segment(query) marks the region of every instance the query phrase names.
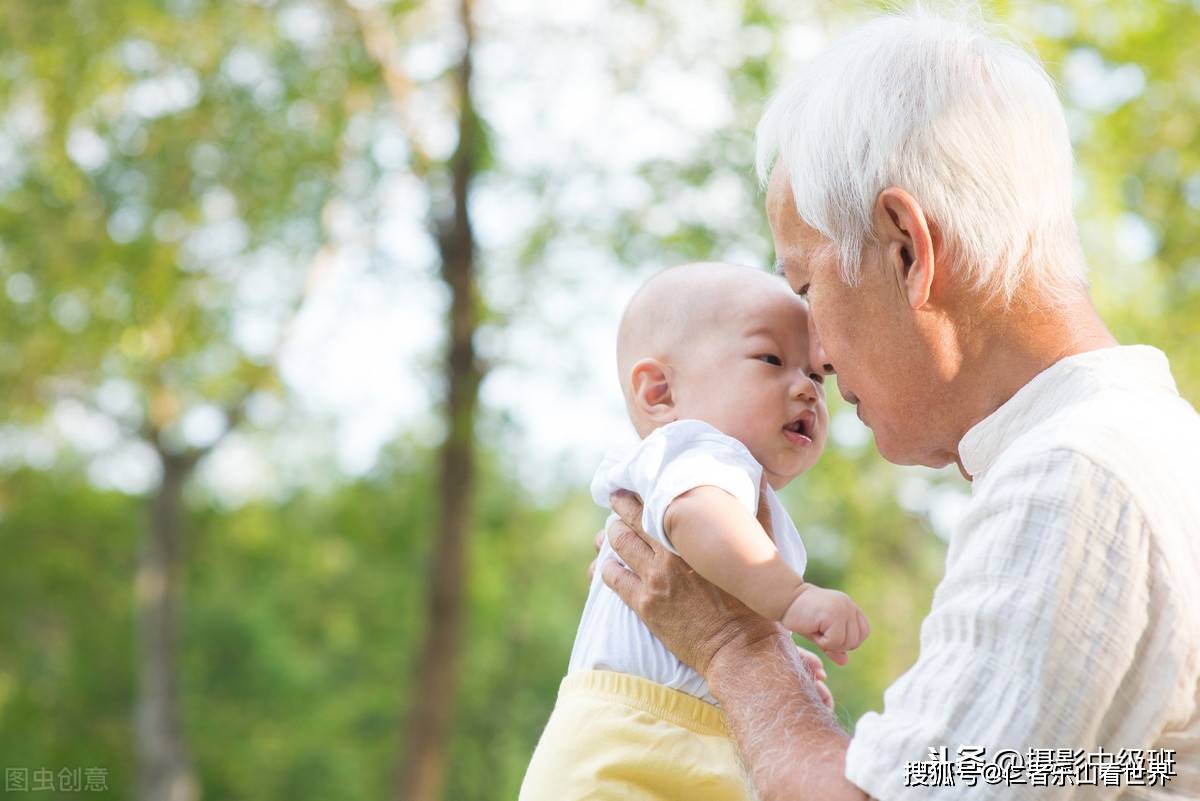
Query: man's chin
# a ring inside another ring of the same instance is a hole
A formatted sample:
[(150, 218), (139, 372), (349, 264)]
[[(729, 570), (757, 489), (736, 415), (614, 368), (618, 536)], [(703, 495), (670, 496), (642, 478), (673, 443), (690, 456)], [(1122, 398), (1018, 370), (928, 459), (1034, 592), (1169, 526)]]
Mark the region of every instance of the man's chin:
[(941, 451), (923, 449), (909, 444), (896, 443), (894, 439), (872, 430), (877, 450), (884, 459), (891, 463), (902, 466), (921, 466), (939, 469), (957, 461), (955, 456)]

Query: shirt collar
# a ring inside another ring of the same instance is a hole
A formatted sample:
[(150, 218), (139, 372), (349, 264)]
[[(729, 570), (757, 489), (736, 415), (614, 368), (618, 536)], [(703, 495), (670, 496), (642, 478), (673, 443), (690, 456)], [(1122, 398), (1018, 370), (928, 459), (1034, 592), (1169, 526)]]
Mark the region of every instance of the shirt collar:
[(1124, 387), (1157, 390), (1178, 394), (1165, 354), (1149, 345), (1111, 347), (1089, 351), (1061, 359), (1037, 375), (996, 410), (970, 428), (959, 443), (959, 457), (966, 474), (976, 478), (988, 470), (1005, 448), (1019, 436), (1067, 406), (1105, 389)]

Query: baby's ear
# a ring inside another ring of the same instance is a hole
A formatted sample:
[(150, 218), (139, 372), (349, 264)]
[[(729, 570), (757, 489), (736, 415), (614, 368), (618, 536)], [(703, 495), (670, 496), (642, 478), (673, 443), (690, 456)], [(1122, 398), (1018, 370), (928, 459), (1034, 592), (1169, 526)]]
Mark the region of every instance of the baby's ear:
[(635, 363), (631, 370), (632, 403), (637, 411), (646, 418), (660, 425), (675, 420), (675, 402), (672, 394), (671, 381), (671, 371), (668, 366), (653, 358), (646, 358)]

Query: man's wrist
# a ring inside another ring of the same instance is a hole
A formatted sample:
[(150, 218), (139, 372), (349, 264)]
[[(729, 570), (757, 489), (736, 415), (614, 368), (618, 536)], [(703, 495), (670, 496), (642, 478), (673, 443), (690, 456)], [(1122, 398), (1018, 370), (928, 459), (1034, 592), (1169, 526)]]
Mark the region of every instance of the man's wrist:
[[(747, 769), (762, 799), (865, 799), (844, 777), (844, 762), (848, 738), (821, 697), (818, 682), (789, 636), (773, 625), (769, 631), (756, 627), (739, 634), (714, 652), (705, 675), (711, 692), (724, 710), (730, 730), (741, 748)], [(795, 759), (795, 743), (803, 743), (806, 760)]]
[(721, 691), (729, 681), (741, 681), (755, 664), (779, 665), (778, 659), (782, 657), (787, 661), (795, 661), (801, 672), (805, 670), (795, 654), (795, 646), (790, 636), (772, 624), (744, 628), (735, 632), (715, 650), (706, 667), (702, 672), (714, 696), (721, 701)]

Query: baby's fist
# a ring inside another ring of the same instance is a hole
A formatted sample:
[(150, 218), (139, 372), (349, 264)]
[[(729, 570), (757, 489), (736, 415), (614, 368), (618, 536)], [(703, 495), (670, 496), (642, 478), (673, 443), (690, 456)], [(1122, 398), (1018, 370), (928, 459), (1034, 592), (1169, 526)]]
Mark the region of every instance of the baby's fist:
[(869, 625), (863, 612), (845, 593), (806, 584), (785, 613), (781, 622), (788, 629), (808, 638), (823, 650), (836, 664), (843, 665), (847, 662), (846, 652), (857, 648), (869, 634)]

